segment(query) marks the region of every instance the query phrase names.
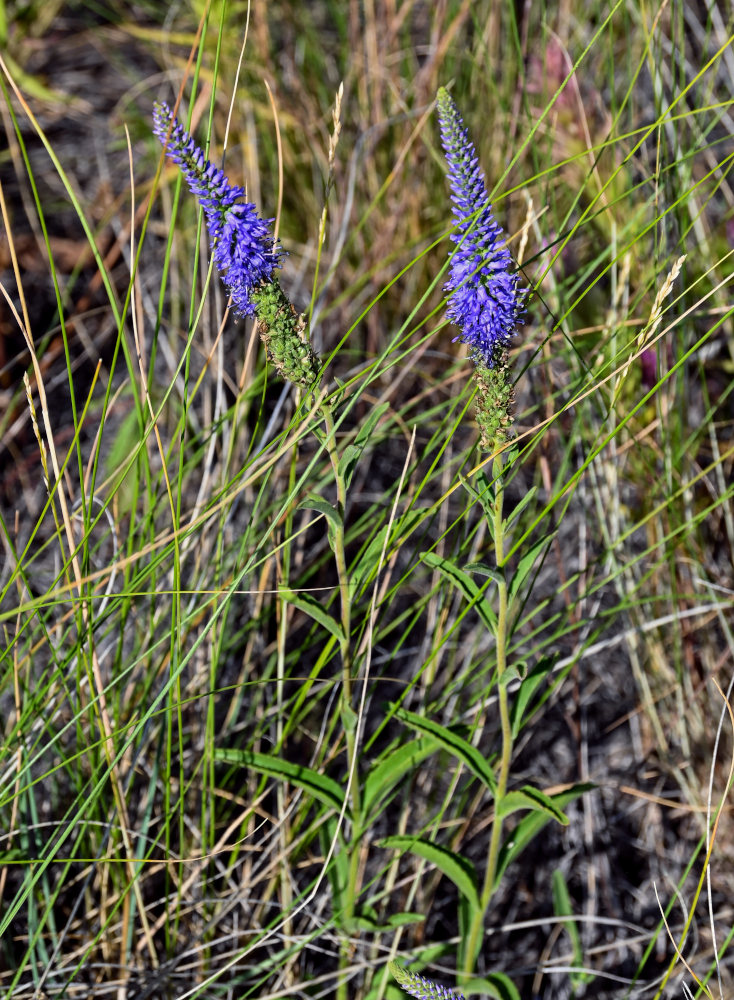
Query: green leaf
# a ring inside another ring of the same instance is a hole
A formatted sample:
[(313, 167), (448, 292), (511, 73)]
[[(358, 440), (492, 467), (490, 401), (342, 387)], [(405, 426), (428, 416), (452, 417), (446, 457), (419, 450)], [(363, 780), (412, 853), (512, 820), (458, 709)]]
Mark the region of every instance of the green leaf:
[[(327, 871), (327, 875), (331, 889), (333, 912), (337, 918), (346, 908), (345, 891), (349, 881), (349, 858), (347, 852), (343, 850), (336, 850), (332, 856)], [(336, 825), (337, 817), (332, 815), (320, 822), (318, 830), (318, 838), (323, 857), (327, 856), (336, 831)]]
[(496, 794), (496, 780), (493, 772), (484, 755), (466, 740), (455, 732), (428, 718), (398, 707), (394, 711), (395, 717), (421, 734), (431, 737), (454, 757), (462, 761), (473, 774), (489, 789), (493, 796)]
[(425, 520), (426, 514), (425, 510), (420, 509), (406, 512), (400, 520), (393, 525), (388, 545), (384, 546), (385, 539), (390, 526), (386, 524), (382, 526), (355, 560), (350, 573), (351, 578), (355, 585), (364, 585), (374, 578), (384, 547), (386, 559), (397, 544), (405, 541), (409, 534)]
[(463, 895), (459, 897), (458, 908), (459, 945), (457, 955), (459, 968), (474, 967), (482, 947), (482, 935), (477, 935), (474, 941), (473, 952), (469, 955), (470, 928), (472, 923), (472, 906)]
[(523, 661), (516, 661), (506, 667), (499, 678), (499, 684), (507, 684), (515, 680), (523, 681), (527, 675), (527, 664)]
[(310, 493), (297, 505), (299, 509), (314, 510), (323, 515), (327, 521), (327, 535), (330, 546), (334, 551), (334, 540), (335, 532), (341, 530), (342, 526), (342, 519), (339, 513), (334, 506), (323, 498), (314, 494)]
[(459, 480), (475, 502), (479, 504), (483, 511), (490, 531), (491, 537), (494, 538), (495, 496), (495, 485), (488, 477), (482, 469), (476, 476), (478, 488), (474, 486), (459, 473)]
[(139, 462), (130, 460), (140, 445), (139, 414), (133, 409), (124, 417), (111, 441), (110, 449), (105, 459), (106, 478), (110, 480), (109, 494), (117, 493), (118, 508), (121, 516), (129, 513), (139, 493)]
[[(555, 915), (563, 917), (572, 917), (574, 912), (567, 884), (561, 869), (555, 869), (552, 875), (552, 891)], [(573, 920), (564, 920), (562, 924), (563, 928), (568, 934), (571, 941), (573, 953), (573, 965), (579, 968), (584, 966), (584, 957), (582, 944), (577, 922)], [(574, 991), (585, 985), (594, 978), (593, 973), (574, 971), (569, 974)]]
[(286, 588), (281, 588), (278, 593), (287, 602), (302, 611), (322, 625), (333, 636), (341, 643), (344, 639), (344, 632), (340, 622), (336, 621), (312, 595), (304, 592), (296, 592)]
[(512, 981), (506, 974), (499, 972), (489, 973), (486, 977), (472, 979), (466, 985), (462, 986), (462, 991), (465, 996), (477, 995), (494, 997), (498, 1000), (521, 1000), (519, 992)]
[(364, 930), (374, 933), (385, 933), (403, 926), (413, 925), (424, 922), (426, 918), (425, 914), (407, 912), (390, 915), (385, 921), (380, 921), (372, 908), (368, 910), (362, 910), (356, 915), (354, 923), (357, 929)]
[(371, 811), (378, 806), (400, 780), (419, 763), (436, 750), (436, 742), (428, 739), (415, 739), (387, 751), (370, 770), (363, 782), (363, 803), (362, 808), (365, 818), (369, 819)]
[(389, 525), (384, 524), (377, 532), (357, 558), (350, 570), (350, 577), (356, 588), (369, 581), (377, 570), (380, 558), (382, 554)]
[(426, 914), (416, 912), (407, 911), (390, 915), (387, 919), (387, 927), (393, 929), (405, 926), (418, 924), (424, 922), (426, 918)]
[(495, 613), (490, 604), (485, 598), (482, 590), (466, 572), (458, 567), (454, 563), (431, 552), (424, 552), (421, 557), (427, 566), (438, 569), (441, 574), (454, 584), (457, 588), (477, 610), (482, 621), (491, 632), (496, 635), (497, 620)]
[(473, 865), (469, 860), (445, 847), (419, 837), (408, 835), (394, 835), (381, 840), (378, 845), (384, 848), (392, 848), (413, 853), (423, 858), (433, 865), (452, 882), (474, 910), (479, 910), (479, 901), (476, 872)]
[(533, 669), (522, 681), (514, 696), (511, 711), (511, 722), (513, 739), (517, 737), (521, 730), (530, 701), (553, 669), (557, 657), (542, 657)]
[[(550, 820), (550, 815), (545, 812), (536, 811), (531, 813), (520, 820), (503, 845), (500, 851), (495, 887), (498, 885), (508, 865), (518, 857), (525, 848), (546, 825)], [(585, 792), (594, 789), (594, 785), (590, 783), (580, 783), (565, 791), (551, 797), (557, 807), (561, 809)]]
[(505, 582), (505, 578), (501, 571), (479, 562), (465, 564), (464, 570), (468, 573), (472, 573), (481, 575), (490, 578), (499, 585)]
[(530, 573), (536, 560), (542, 552), (544, 556), (554, 535), (550, 534), (543, 537), (526, 551), (520, 559), (517, 567), (509, 583), (509, 601), (510, 606), (522, 588), (522, 586)]
[(508, 792), (496, 805), (497, 816), (504, 817), (518, 810), (540, 811), (555, 819), (563, 825), (569, 825), (569, 820), (565, 814), (551, 797), (530, 785), (526, 785), (521, 789)]
[(369, 441), (373, 435), (374, 430), (379, 420), (389, 408), (391, 404), (388, 402), (383, 402), (370, 409), (366, 417), (360, 423), (355, 439), (355, 444), (359, 447), (363, 448)]
[(344, 799), (343, 789), (336, 781), (307, 767), (265, 754), (247, 750), (229, 749), (214, 749), (214, 760), (249, 767), (259, 772), (294, 784), (308, 792), (314, 799), (327, 806), (341, 811)]
[(503, 525), (506, 530), (514, 522), (534, 497), (537, 492), (537, 486), (532, 486), (504, 520)]
[(385, 402), (374, 407), (361, 422), (353, 443), (346, 446), (338, 462), (338, 469), (348, 489), (355, 469), (363, 450), (370, 440), (378, 422), (390, 405), (389, 403)]
[(342, 704), (340, 712), (342, 723), (346, 732), (351, 733), (355, 732), (356, 730), (359, 719), (358, 713), (348, 704)]
[(351, 483), (352, 476), (363, 450), (364, 449), (351, 442), (345, 448), (338, 462), (339, 475), (344, 479), (347, 491)]

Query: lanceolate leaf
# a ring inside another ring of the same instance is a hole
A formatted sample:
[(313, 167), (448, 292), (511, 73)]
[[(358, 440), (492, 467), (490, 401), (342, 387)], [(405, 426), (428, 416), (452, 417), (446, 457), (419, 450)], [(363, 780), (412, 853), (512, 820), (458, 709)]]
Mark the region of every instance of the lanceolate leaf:
[(313, 596), (304, 592), (295, 592), (286, 588), (279, 589), (279, 595), (289, 603), (296, 607), (321, 624), (332, 635), (341, 643), (344, 635), (341, 623), (335, 620)]
[(384, 933), (404, 926), (413, 925), (424, 922), (426, 918), (425, 914), (410, 912), (398, 913), (388, 916), (384, 922), (380, 922), (375, 915), (374, 919), (371, 914), (361, 910), (355, 920), (356, 926), (360, 929), (369, 931), (373, 933)]
[(426, 552), (421, 556), (427, 566), (435, 568), (459, 590), (476, 609), (482, 621), (492, 634), (496, 634), (496, 627), (497, 621), (495, 613), (489, 602), (484, 596), (482, 589), (478, 586), (470, 575), (458, 567), (454, 563), (431, 552)]
[(466, 740), (451, 730), (432, 720), (402, 708), (396, 708), (395, 715), (398, 719), (420, 733), (431, 737), (453, 756), (461, 760), (474, 775), (495, 795), (496, 791), (496, 780), (493, 772), (484, 755)]
[(395, 835), (386, 838), (379, 843), (381, 847), (409, 851), (430, 862), (452, 882), (474, 910), (479, 908), (479, 901), (476, 872), (473, 865), (469, 860), (445, 847), (419, 837), (408, 835)]
[(361, 424), (357, 432), (354, 443), (347, 445), (339, 461), (339, 470), (344, 479), (348, 490), (352, 476), (363, 450), (369, 441), (378, 422), (388, 408), (390, 404), (385, 401), (371, 409)]
[[(534, 695), (552, 671), (555, 663), (555, 658), (547, 657), (542, 657), (527, 676), (522, 681), (514, 695), (511, 710), (511, 718), (513, 739), (519, 735), (526, 717), (528, 707)], [(533, 706), (534, 713), (538, 706)]]
[(568, 825), (569, 820), (553, 799), (539, 790), (527, 784), (521, 789), (508, 792), (497, 804), (497, 815), (503, 817), (519, 810), (526, 810), (543, 812), (563, 825)]
[(298, 509), (314, 510), (324, 515), (327, 525), (327, 536), (330, 547), (334, 550), (336, 532), (341, 529), (342, 521), (341, 516), (334, 506), (321, 497), (314, 494), (308, 494), (298, 505)]
[(470, 495), (482, 508), (486, 518), (487, 523), (492, 533), (494, 529), (495, 501), (494, 495), (495, 491), (495, 484), (491, 482), (482, 469), (477, 475), (476, 480), (479, 486), (476, 487), (461, 475), (459, 477), (462, 484)]
[[(552, 817), (547, 813), (536, 811), (522, 818), (514, 828), (501, 848), (495, 885), (499, 884), (502, 877), (509, 864), (517, 858), (531, 841), (547, 824)], [(558, 808), (562, 808), (585, 792), (595, 788), (592, 783), (580, 783), (565, 791), (551, 797)]]
[(503, 526), (507, 528), (518, 518), (520, 514), (534, 497), (537, 491), (537, 486), (532, 486), (508, 515), (503, 522)]
[(214, 751), (214, 760), (250, 767), (261, 773), (282, 779), (300, 787), (318, 801), (337, 810), (342, 808), (344, 797), (343, 789), (336, 781), (309, 768), (283, 759), (252, 751), (232, 749), (219, 749)]
[(502, 572), (492, 568), (481, 562), (475, 562), (473, 563), (467, 563), (463, 569), (468, 573), (472, 573), (491, 578), (495, 583), (499, 585), (505, 582), (505, 578)]
[[(377, 569), (384, 547), (386, 560), (396, 545), (403, 543), (408, 536), (426, 520), (426, 513), (423, 509), (408, 511), (391, 526), (387, 524), (383, 525), (356, 559), (351, 569), (351, 576), (356, 586), (365, 586), (372, 580)], [(387, 546), (384, 545), (388, 530), (390, 534)]]
[(390, 525), (383, 525), (355, 560), (350, 572), (351, 579), (357, 589), (372, 580), (377, 570), (380, 558), (385, 547), (385, 541)]
[(362, 807), (365, 817), (369, 818), (371, 812), (406, 774), (412, 770), (416, 765), (436, 750), (437, 744), (432, 740), (423, 738), (410, 741), (388, 751), (369, 772), (363, 783), (363, 800)]
[[(349, 859), (346, 851), (339, 849), (332, 856), (327, 872), (332, 894), (332, 905), (336, 914), (342, 913), (346, 907), (346, 902), (344, 896), (345, 890), (348, 883)], [(325, 858), (328, 854), (330, 846), (336, 831), (336, 816), (332, 814), (320, 824), (318, 832), (320, 847)]]
[(545, 536), (527, 550), (521, 558), (509, 584), (509, 600), (511, 604), (519, 593), (539, 556), (546, 551), (550, 543), (552, 536)]

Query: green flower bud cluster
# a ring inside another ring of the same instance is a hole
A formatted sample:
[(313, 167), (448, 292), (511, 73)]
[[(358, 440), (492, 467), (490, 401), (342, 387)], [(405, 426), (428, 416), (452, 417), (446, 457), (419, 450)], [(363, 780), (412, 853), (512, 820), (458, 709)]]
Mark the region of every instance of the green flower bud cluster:
[(310, 389), (319, 379), (321, 364), (318, 356), (313, 350), (306, 336), (306, 321), (304, 316), (298, 314), (283, 292), (277, 279), (264, 282), (251, 292), (250, 299), (254, 306), (260, 335), (269, 358), (282, 378)]
[(488, 451), (495, 451), (505, 443), (508, 439), (513, 420), (511, 411), (514, 400), (514, 393), (507, 362), (508, 357), (506, 351), (491, 369), (477, 363), (473, 372), (477, 390), (475, 405), (476, 418), (480, 433), (482, 447)]

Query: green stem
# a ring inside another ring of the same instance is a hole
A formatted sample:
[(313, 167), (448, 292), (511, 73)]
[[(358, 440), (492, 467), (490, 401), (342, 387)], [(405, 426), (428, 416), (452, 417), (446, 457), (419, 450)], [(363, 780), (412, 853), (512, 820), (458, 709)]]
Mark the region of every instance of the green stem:
[(506, 658), (508, 617), (508, 588), (504, 565), (503, 487), (503, 459), (499, 454), (494, 463), (495, 494), (494, 517), (494, 539), (496, 567), (502, 578), (498, 585), (498, 608), (496, 640), (498, 699), (501, 733), (501, 751), (495, 803), (495, 815), (492, 825), (484, 880), (479, 907), (472, 913), (464, 953), (463, 979), (469, 979), (473, 973), (477, 957), (481, 947), (481, 937), (487, 912), (495, 890), (500, 848), (502, 840), (502, 819), (500, 815), (500, 805), (507, 791), (513, 744), (508, 694), (505, 678), (507, 662)]
[[(341, 696), (342, 716), (346, 737), (348, 771), (352, 774), (351, 789), (351, 840), (347, 845), (349, 860), (347, 883), (344, 896), (343, 921), (348, 934), (352, 926), (359, 886), (359, 851), (355, 834), (361, 828), (361, 798), (357, 764), (357, 720), (353, 707), (353, 665), (350, 641), (351, 625), (351, 606), (350, 583), (346, 559), (344, 522), (346, 506), (346, 483), (340, 469), (333, 414), (327, 403), (322, 405), (322, 413), (326, 429), (326, 446), (334, 474), (337, 492), (338, 526), (334, 528), (333, 545), (340, 592), (342, 636), (340, 643), (342, 667), (342, 692)], [(348, 937), (344, 937), (340, 954), (340, 969), (345, 969), (351, 959), (351, 947)], [(337, 1000), (347, 1000), (347, 981), (345, 976), (341, 976), (337, 986)]]
[(328, 404), (323, 403), (322, 412), (326, 429), (326, 445), (334, 474), (337, 492), (337, 511), (339, 515), (339, 526), (334, 529), (334, 551), (340, 592), (342, 636), (340, 643), (342, 665), (343, 699), (351, 708), (352, 690), (351, 652), (350, 647), (351, 609), (349, 579), (346, 561), (344, 523), (346, 503), (346, 484), (339, 467), (339, 455), (336, 447), (335, 430), (333, 416)]

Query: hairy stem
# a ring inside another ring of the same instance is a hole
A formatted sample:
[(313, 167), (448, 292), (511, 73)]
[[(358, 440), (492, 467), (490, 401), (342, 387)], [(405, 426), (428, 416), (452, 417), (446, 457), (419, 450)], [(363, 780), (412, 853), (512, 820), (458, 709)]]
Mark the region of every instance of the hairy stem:
[[(322, 413), (326, 429), (326, 445), (335, 478), (337, 498), (338, 525), (334, 527), (332, 540), (340, 592), (342, 637), (340, 643), (342, 672), (341, 712), (346, 738), (348, 772), (350, 776), (352, 821), (351, 826), (351, 838), (346, 842), (349, 856), (348, 876), (344, 896), (343, 920), (347, 933), (351, 930), (359, 888), (359, 852), (356, 837), (361, 825), (361, 798), (358, 772), (357, 751), (357, 719), (352, 705), (353, 695), (353, 665), (350, 641), (351, 625), (351, 604), (350, 583), (346, 559), (344, 522), (346, 505), (346, 482), (339, 465), (339, 454), (337, 448), (333, 415), (328, 403), (322, 405)], [(344, 969), (349, 963), (351, 958), (351, 944), (346, 936), (342, 943), (340, 958), (340, 968)], [(337, 1000), (347, 1000), (347, 979), (342, 975), (337, 986)]]
[(481, 948), (481, 939), (487, 912), (495, 890), (500, 848), (502, 840), (502, 819), (500, 815), (500, 805), (507, 791), (513, 744), (507, 685), (505, 679), (507, 663), (506, 656), (508, 620), (508, 588), (504, 564), (503, 485), (503, 455), (498, 455), (494, 463), (495, 496), (494, 511), (494, 528), (495, 564), (501, 579), (498, 583), (498, 607), (496, 645), (498, 699), (501, 733), (501, 750), (495, 802), (495, 814), (491, 831), (486, 867), (479, 908), (472, 913), (464, 953), (463, 973), (466, 980), (473, 974), (478, 954)]

